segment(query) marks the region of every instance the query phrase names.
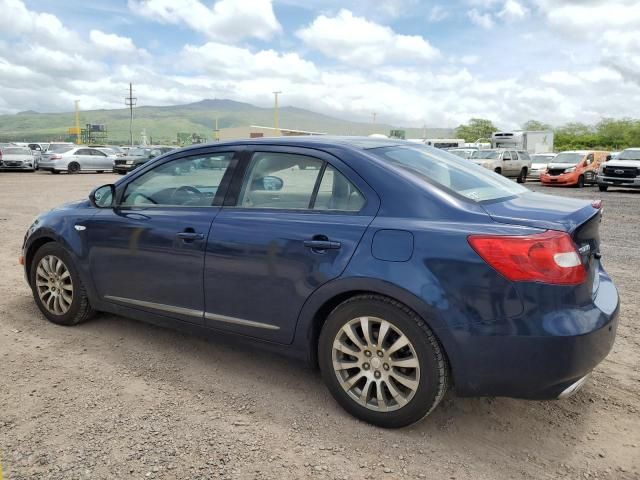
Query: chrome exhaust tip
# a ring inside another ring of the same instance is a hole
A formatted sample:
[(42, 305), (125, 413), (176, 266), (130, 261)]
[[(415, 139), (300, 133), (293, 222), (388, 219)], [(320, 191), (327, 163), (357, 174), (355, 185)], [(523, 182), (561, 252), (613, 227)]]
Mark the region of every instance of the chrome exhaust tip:
[(570, 397), (580, 390), (586, 382), (589, 377), (590, 377), (591, 373), (589, 373), (578, 380), (569, 386), (557, 396), (558, 399), (564, 399)]

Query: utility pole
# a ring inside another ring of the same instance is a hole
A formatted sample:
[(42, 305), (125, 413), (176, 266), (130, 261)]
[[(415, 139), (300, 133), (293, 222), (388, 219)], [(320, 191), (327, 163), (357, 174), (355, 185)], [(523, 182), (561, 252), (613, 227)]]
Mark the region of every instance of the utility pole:
[(283, 92), (279, 91), (273, 91), (275, 103), (274, 104), (274, 126), (276, 133), (277, 136), (281, 136), (280, 130), (279, 127), (279, 121), (278, 100), (278, 96)]
[(377, 114), (378, 113), (374, 112), (372, 114), (372, 122), (374, 126), (376, 124), (376, 120)]
[(81, 142), (81, 135), (79, 111), (79, 100), (75, 100), (75, 126), (76, 140), (76, 144), (80, 144)]
[(218, 122), (218, 118), (216, 115), (215, 120), (214, 137), (214, 141), (219, 142), (220, 140)]
[(137, 98), (133, 96), (132, 83), (129, 83), (129, 96), (125, 98), (125, 105), (129, 107), (130, 111), (130, 145), (133, 146), (133, 127), (132, 129), (133, 123), (133, 108), (137, 102)]

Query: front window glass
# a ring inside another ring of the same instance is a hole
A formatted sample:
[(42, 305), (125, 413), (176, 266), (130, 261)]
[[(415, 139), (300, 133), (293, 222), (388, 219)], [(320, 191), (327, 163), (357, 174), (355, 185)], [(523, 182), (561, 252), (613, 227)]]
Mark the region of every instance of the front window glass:
[(122, 206), (211, 206), (219, 186), (233, 156), (233, 152), (212, 154), (177, 159), (158, 166), (132, 181), (126, 188), (122, 202)]
[(559, 154), (553, 159), (553, 163), (576, 164), (581, 161), (585, 154), (579, 153), (568, 152), (564, 152)]
[(640, 149), (634, 150), (629, 149), (623, 151), (614, 158), (617, 160), (640, 160)]
[(500, 152), (496, 150), (478, 150), (473, 152), (471, 159), (497, 159), (499, 156)]
[(406, 171), (418, 178), (432, 182), (474, 201), (494, 200), (524, 193), (527, 189), (499, 175), (471, 162), (467, 162), (433, 148), (424, 146), (394, 146), (367, 150), (393, 166)]

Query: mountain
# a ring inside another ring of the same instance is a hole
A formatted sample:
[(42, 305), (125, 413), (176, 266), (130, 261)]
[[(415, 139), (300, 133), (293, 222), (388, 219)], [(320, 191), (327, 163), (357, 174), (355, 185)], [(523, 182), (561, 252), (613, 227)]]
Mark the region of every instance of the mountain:
[[(218, 129), (254, 125), (273, 126), (273, 108), (263, 108), (251, 104), (225, 99), (207, 99), (197, 102), (183, 105), (167, 106), (143, 106), (134, 108), (134, 140), (138, 139), (143, 129), (154, 143), (174, 143), (178, 132), (195, 133), (209, 139), (213, 138), (216, 117), (218, 120)], [(0, 141), (36, 141), (63, 140), (67, 138), (68, 129), (74, 126), (75, 116), (74, 112), (58, 113), (40, 113), (32, 111), (25, 111), (14, 115), (0, 115)], [(287, 128), (346, 135), (367, 135), (373, 133), (389, 134), (390, 129), (406, 129), (407, 138), (421, 138), (424, 134), (423, 129), (398, 127), (390, 125), (347, 121), (304, 109), (287, 106), (279, 109), (279, 123), (282, 128)], [(129, 135), (129, 109), (121, 109), (80, 111), (80, 124), (105, 124), (107, 128), (109, 143), (128, 143)], [(451, 137), (453, 133), (452, 129), (426, 128), (427, 138)]]

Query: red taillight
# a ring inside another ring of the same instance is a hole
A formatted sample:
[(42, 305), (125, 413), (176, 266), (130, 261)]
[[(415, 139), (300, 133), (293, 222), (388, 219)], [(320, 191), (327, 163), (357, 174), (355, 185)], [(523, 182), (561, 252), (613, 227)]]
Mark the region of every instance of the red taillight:
[(514, 281), (524, 281), (563, 285), (576, 285), (582, 283), (586, 278), (586, 272), (580, 257), (572, 240), (567, 233), (555, 231), (547, 231), (540, 234), (525, 236), (505, 236), (471, 235), (468, 240), (472, 248), (491, 266), (508, 279)]

